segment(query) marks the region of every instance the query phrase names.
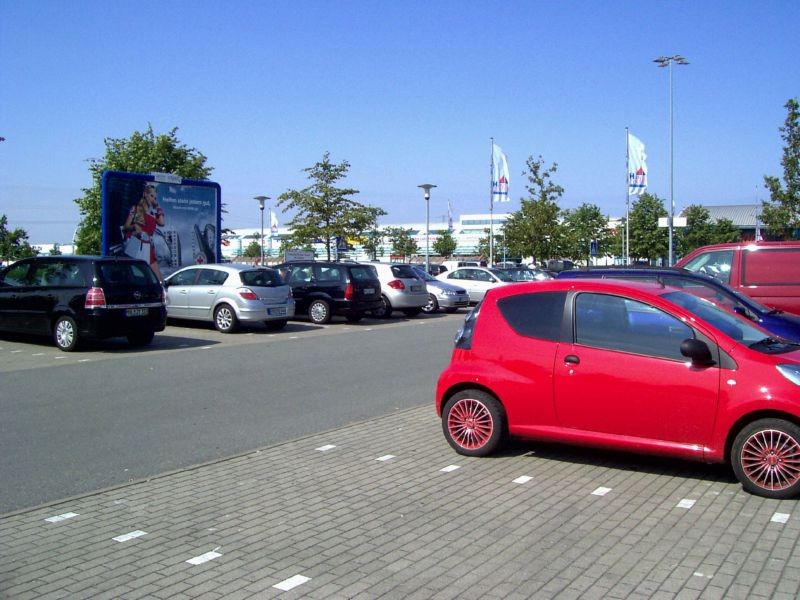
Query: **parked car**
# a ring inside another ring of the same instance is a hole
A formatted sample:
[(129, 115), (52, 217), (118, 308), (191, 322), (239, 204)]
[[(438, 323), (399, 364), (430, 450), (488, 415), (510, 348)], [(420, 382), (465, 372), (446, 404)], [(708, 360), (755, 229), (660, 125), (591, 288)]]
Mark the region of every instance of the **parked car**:
[[(448, 270), (446, 266), (442, 264), (429, 264), (427, 272), (432, 276), (436, 276)], [(419, 265), (413, 265), (416, 267), (420, 268), (424, 270), (424, 263)]]
[(381, 285), (374, 268), (370, 265), (349, 262), (297, 261), (278, 265), (274, 267), (280, 271), (285, 282), (291, 287), (296, 305), (296, 315), (305, 314), (315, 324), (327, 324), (335, 314), (343, 316), (350, 322), (356, 322), (362, 319), (366, 313), (382, 306), (381, 293)]
[(428, 290), (425, 282), (410, 264), (402, 264), (380, 263), (369, 263), (376, 270), (381, 286), (381, 295), (382, 305), (372, 311), (373, 315), (379, 318), (389, 318), (394, 310), (398, 310), (410, 317), (418, 315), (428, 303)]
[(679, 261), (676, 266), (682, 267), (692, 271), (712, 275), (737, 290), (767, 306), (800, 315), (800, 240), (787, 242), (765, 242), (720, 244), (707, 246), (696, 249)]
[(488, 290), (500, 286), (515, 283), (511, 276), (504, 271), (496, 269), (492, 269), (481, 267), (463, 267), (438, 275), (437, 279), (466, 289), (472, 304), (477, 303), (481, 301)]
[(415, 265), (414, 269), (419, 277), (425, 281), (428, 292), (428, 302), (421, 310), (428, 314), (434, 313), (441, 309), (448, 313), (456, 312), (460, 308), (465, 308), (469, 306), (469, 297), (465, 289), (445, 282), (438, 279), (425, 272), (424, 267), (416, 267)]
[(133, 346), (145, 346), (151, 342), (155, 333), (165, 329), (166, 317), (164, 290), (146, 261), (116, 257), (80, 256), (48, 256), (22, 259), (0, 270), (0, 330), (11, 332), (52, 336), (57, 347), (64, 351), (72, 351), (82, 346), (84, 341), (125, 336)]
[(218, 331), (228, 334), (236, 331), (241, 323), (263, 322), (269, 330), (279, 330), (285, 327), (288, 319), (294, 317), (295, 305), (290, 287), (284, 283), (279, 273), (275, 269), (238, 264), (205, 264), (185, 267), (170, 275), (164, 282), (167, 292), (168, 317), (212, 322)]
[(484, 301), (469, 314), (457, 336), (450, 364), (438, 378), (436, 406), (446, 439), (458, 453), (483, 457), (495, 451), (507, 435), (715, 462), (729, 461), (746, 491), (772, 498), (790, 498), (800, 491), (800, 346), (770, 337), (767, 331), (701, 298), (659, 283), (586, 279), (557, 280), (500, 287), (490, 291)]
[(540, 269), (534, 269), (523, 266), (516, 266), (514, 267), (500, 267), (499, 269), (509, 274), (513, 280), (517, 282), (530, 281), (541, 281), (551, 279), (554, 277), (549, 273)]
[(587, 269), (573, 269), (559, 273), (558, 279), (575, 278), (629, 279), (634, 280), (657, 281), (707, 299), (724, 308), (728, 309), (749, 319), (775, 335), (800, 343), (800, 317), (775, 309), (768, 308), (751, 298), (733, 289), (714, 277), (680, 268), (658, 267), (594, 267)]

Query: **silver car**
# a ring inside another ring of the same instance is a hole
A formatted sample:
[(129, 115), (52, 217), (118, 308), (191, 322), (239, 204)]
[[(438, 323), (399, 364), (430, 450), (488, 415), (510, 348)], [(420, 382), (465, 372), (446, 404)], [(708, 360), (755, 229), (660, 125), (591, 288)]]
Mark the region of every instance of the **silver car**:
[(506, 285), (515, 283), (511, 276), (502, 270), (479, 267), (461, 267), (452, 271), (448, 271), (437, 276), (437, 279), (451, 284), (460, 286), (466, 289), (469, 295), (470, 303), (477, 303), (481, 301), (488, 290), (497, 286)]
[(465, 308), (469, 306), (469, 297), (465, 289), (437, 279), (426, 272), (423, 266), (415, 266), (414, 269), (420, 278), (425, 281), (428, 291), (428, 304), (422, 308), (423, 312), (430, 314), (436, 312), (441, 309), (448, 313), (456, 312), (459, 308)]
[(164, 282), (167, 295), (167, 317), (213, 322), (219, 332), (228, 333), (235, 331), (241, 322), (263, 322), (270, 331), (284, 328), (288, 319), (294, 316), (295, 306), (291, 288), (284, 283), (278, 271), (268, 268), (236, 264), (210, 264), (185, 267), (170, 275)]
[(374, 262), (369, 264), (375, 268), (381, 285), (381, 296), (384, 304), (381, 308), (371, 311), (373, 315), (380, 318), (389, 318), (394, 310), (399, 310), (407, 316), (417, 316), (428, 303), (428, 293), (426, 283), (417, 274), (413, 267), (409, 264), (395, 264)]

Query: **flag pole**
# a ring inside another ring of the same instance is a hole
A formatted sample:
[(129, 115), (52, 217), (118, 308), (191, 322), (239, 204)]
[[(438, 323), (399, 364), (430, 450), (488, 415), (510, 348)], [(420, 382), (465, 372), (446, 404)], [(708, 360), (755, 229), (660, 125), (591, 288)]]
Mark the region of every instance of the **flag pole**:
[(493, 186), (494, 164), (493, 160), (494, 154), (494, 147), (493, 136), (490, 140), (490, 219), (489, 252), (489, 261), (488, 266), (491, 268), (493, 264), (493, 207), (494, 202), (493, 193)]
[(626, 140), (626, 184), (625, 188), (626, 194), (626, 210), (625, 233), (625, 239), (623, 257), (625, 261), (625, 265), (630, 265), (630, 252), (629, 225), (630, 203), (630, 196), (629, 179), (630, 175), (629, 156), (629, 131), (627, 127), (625, 128)]

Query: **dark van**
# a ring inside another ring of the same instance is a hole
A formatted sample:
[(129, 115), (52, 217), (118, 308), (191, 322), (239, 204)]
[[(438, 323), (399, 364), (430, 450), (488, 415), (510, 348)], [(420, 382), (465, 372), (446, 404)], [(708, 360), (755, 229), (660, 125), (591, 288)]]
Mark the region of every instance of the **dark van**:
[(133, 346), (144, 346), (152, 342), (155, 332), (164, 331), (166, 320), (165, 291), (146, 261), (119, 257), (71, 256), (49, 256), (21, 259), (0, 271), (0, 331), (51, 336), (61, 351), (73, 351), (85, 341), (124, 336)]
[(295, 315), (307, 314), (311, 321), (316, 324), (327, 324), (333, 315), (343, 315), (350, 322), (358, 322), (369, 311), (381, 309), (383, 305), (380, 282), (374, 268), (370, 265), (356, 263), (315, 261), (298, 261), (276, 265), (286, 283), (291, 287), (295, 303)]
[(705, 273), (713, 276), (739, 291), (772, 308), (800, 314), (800, 241), (779, 242), (730, 243), (705, 246), (694, 250), (678, 262), (676, 266), (696, 272)]

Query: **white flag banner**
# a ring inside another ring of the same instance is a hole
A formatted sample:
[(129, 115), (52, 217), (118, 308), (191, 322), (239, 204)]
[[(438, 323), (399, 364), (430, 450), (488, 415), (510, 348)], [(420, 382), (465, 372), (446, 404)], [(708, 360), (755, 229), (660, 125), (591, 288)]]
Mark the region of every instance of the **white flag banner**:
[(271, 212), (270, 214), (270, 218), (271, 224), (270, 222), (271, 230), (272, 234), (277, 234), (278, 230), (278, 222), (277, 217), (275, 212)]
[(509, 172), (507, 158), (499, 146), (492, 144), (492, 198), (493, 202), (507, 202), (510, 200), (508, 195), (509, 185)]
[(647, 188), (647, 172), (645, 147), (642, 141), (628, 132), (628, 196), (634, 195), (638, 196), (644, 193)]

